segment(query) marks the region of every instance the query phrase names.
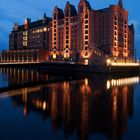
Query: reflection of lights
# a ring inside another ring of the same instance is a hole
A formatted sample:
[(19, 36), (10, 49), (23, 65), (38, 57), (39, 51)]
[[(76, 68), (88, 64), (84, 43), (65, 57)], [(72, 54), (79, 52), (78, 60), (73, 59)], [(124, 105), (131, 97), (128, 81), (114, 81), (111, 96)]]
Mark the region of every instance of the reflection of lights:
[(69, 84), (68, 82), (64, 82), (64, 88), (66, 92), (64, 93), (68, 93), (69, 91), (69, 87), (70, 89)]
[(32, 100), (33, 105), (37, 106), (35, 107), (44, 111), (46, 110), (47, 107), (48, 109), (48, 106), (46, 102), (45, 101), (43, 102), (39, 100)]
[(107, 89), (110, 89), (111, 85), (112, 87), (115, 86), (119, 86), (128, 85), (132, 84), (137, 83), (140, 81), (140, 78), (138, 77), (134, 77), (130, 78), (116, 79), (108, 80), (106, 86), (107, 84)]
[(27, 108), (28, 107), (24, 106), (24, 114), (26, 117), (27, 113)]
[(46, 102), (43, 102), (43, 110), (46, 110)]
[(88, 79), (86, 77), (85, 81), (85, 85), (88, 86)]
[(108, 79), (107, 84), (107, 89), (110, 89), (110, 81)]

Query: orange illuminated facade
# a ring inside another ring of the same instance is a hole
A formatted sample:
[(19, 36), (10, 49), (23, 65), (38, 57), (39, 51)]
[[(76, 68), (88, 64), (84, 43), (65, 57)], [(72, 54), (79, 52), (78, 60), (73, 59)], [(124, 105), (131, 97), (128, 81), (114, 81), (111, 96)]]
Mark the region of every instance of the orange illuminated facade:
[[(45, 57), (43, 57), (43, 61), (55, 61), (59, 62), (62, 61), (66, 61), (85, 64), (102, 64), (106, 63), (107, 58), (111, 58), (113, 61), (129, 62), (134, 60), (135, 51), (134, 50), (134, 28), (133, 24), (128, 26), (128, 14), (127, 10), (123, 6), (123, 2), (120, 0), (117, 5), (111, 5), (108, 7), (103, 9), (97, 10), (92, 9), (90, 3), (86, 0), (80, 0), (78, 7), (78, 12), (75, 7), (75, 6), (67, 2), (65, 9), (61, 9), (56, 6), (53, 11), (52, 18), (48, 18), (45, 14), (41, 20), (35, 22), (31, 22), (31, 20), (27, 18), (25, 21), (24, 25), (19, 26), (19, 25), (15, 23), (13, 31), (10, 34), (9, 41), (10, 47), (10, 51), (19, 50), (17, 51), (29, 50), (31, 49), (37, 52), (37, 50), (41, 50), (45, 51)], [(4, 57), (1, 58), (6, 61)]]

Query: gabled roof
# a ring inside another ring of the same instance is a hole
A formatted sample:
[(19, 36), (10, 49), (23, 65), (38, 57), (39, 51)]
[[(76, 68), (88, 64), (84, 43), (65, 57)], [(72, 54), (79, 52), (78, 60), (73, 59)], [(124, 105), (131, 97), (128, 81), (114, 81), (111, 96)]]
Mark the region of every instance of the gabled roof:
[[(36, 28), (39, 27), (43, 26), (48, 25), (48, 24), (52, 19), (48, 17), (44, 18), (33, 22), (30, 22), (28, 25), (28, 29)], [(25, 29), (24, 25), (19, 25), (18, 27), (18, 31), (25, 31)]]
[(90, 4), (89, 1), (85, 0), (86, 5), (90, 11), (92, 9)]
[(70, 15), (72, 16), (76, 16), (77, 15), (77, 11), (74, 5), (70, 4)]
[(62, 9), (61, 9), (56, 6), (56, 8), (58, 11), (58, 19), (63, 19), (64, 18), (64, 14)]
[(129, 29), (132, 31), (134, 31), (134, 25), (132, 23), (130, 26), (129, 24)]

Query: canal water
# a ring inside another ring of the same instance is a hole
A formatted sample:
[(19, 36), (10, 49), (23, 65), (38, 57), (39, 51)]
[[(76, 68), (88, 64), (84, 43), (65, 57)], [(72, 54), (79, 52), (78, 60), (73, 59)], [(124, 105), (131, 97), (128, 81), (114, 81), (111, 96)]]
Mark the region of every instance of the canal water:
[(83, 76), (83, 74), (69, 75), (58, 75), (44, 73), (40, 73), (36, 71), (27, 69), (1, 68), (0, 71), (0, 140), (64, 140), (122, 140), (140, 140), (140, 78), (138, 75), (120, 76), (116, 75), (112, 76), (100, 75), (87, 75)]

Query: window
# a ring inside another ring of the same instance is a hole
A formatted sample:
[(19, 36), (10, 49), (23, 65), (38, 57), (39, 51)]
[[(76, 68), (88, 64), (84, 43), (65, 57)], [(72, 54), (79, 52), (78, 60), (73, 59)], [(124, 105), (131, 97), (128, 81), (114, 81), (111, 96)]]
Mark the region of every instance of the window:
[(85, 20), (85, 24), (89, 23), (88, 22), (88, 20)]
[(88, 36), (85, 36), (85, 39), (88, 39)]
[(80, 13), (84, 12), (83, 11), (83, 4), (80, 8)]
[(54, 15), (54, 20), (56, 20), (56, 12)]
[(66, 15), (67, 18), (69, 16), (69, 12), (67, 8)]
[(88, 30), (87, 31), (86, 29), (85, 34), (88, 34)]
[(86, 30), (88, 27), (88, 25), (85, 25)]
[(66, 40), (67, 39), (70, 37), (66, 36)]
[(88, 14), (86, 14), (85, 17), (85, 19), (88, 19)]
[(85, 41), (85, 45), (88, 45), (88, 41)]
[(125, 18), (125, 24), (127, 24), (127, 20)]
[(114, 18), (115, 22), (117, 19), (117, 14), (115, 13)]

